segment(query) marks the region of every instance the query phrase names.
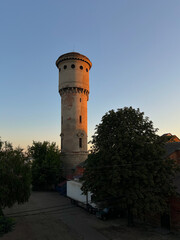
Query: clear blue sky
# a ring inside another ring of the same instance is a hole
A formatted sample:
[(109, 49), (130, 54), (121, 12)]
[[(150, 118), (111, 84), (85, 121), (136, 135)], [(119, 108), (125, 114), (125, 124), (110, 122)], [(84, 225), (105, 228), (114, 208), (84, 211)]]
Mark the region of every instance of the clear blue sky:
[(73, 51), (86, 55), (94, 63), (90, 72), (90, 96), (88, 104), (88, 129), (89, 141), (94, 132), (95, 125), (100, 123), (102, 117), (107, 111), (127, 106), (132, 106), (141, 110), (154, 122), (154, 127), (159, 128), (159, 134), (170, 132), (180, 137), (180, 11), (180, 0), (174, 0), (85, 0), (8, 0), (0, 0), (0, 133), (1, 139), (12, 142), (14, 146), (20, 146), (25, 148), (34, 141), (55, 141), (60, 146), (60, 97), (58, 93), (58, 71), (55, 65), (56, 59), (62, 54)]

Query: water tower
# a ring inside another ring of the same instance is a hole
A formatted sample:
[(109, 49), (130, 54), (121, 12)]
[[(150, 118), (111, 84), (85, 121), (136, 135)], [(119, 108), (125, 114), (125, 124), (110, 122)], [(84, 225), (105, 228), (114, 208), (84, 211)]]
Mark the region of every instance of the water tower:
[(75, 52), (71, 52), (62, 55), (57, 59), (56, 64), (59, 70), (59, 91), (61, 98), (61, 145), (62, 157), (65, 173), (65, 175), (71, 174), (76, 165), (86, 160), (88, 155), (87, 148), (87, 103), (89, 96), (89, 71), (92, 65), (91, 61), (85, 56), (79, 53)]

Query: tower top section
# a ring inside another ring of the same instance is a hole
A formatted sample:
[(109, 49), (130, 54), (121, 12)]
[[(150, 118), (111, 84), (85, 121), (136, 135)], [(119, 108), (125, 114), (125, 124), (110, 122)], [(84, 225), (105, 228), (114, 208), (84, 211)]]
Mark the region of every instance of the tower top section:
[(75, 89), (79, 91), (83, 91), (87, 96), (88, 98), (89, 90), (89, 71), (91, 68), (92, 64), (90, 60), (85, 56), (79, 53), (75, 52), (72, 52), (61, 55), (58, 59), (57, 58), (56, 65), (59, 70), (59, 91), (60, 95), (64, 94), (64, 91), (68, 92), (65, 90), (70, 89), (67, 91), (75, 91)]
[(56, 66), (58, 67), (61, 62), (68, 60), (79, 60), (85, 62), (89, 65), (89, 70), (92, 66), (92, 63), (91, 62), (87, 57), (79, 53), (75, 52), (69, 52), (71, 53), (67, 53), (62, 55), (58, 58), (56, 62)]

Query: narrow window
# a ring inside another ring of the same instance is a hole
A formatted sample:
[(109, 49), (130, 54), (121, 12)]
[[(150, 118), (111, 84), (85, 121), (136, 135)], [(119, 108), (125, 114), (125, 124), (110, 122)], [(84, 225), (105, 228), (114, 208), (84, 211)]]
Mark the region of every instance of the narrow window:
[(64, 65), (64, 69), (67, 69), (67, 65)]
[(82, 116), (80, 114), (79, 121), (81, 124), (82, 122)]
[(61, 138), (61, 149), (63, 149), (63, 138)]
[(79, 148), (82, 148), (82, 138), (79, 138)]
[(80, 101), (81, 103), (81, 99), (80, 97)]
[(88, 69), (86, 67), (86, 72), (88, 72)]

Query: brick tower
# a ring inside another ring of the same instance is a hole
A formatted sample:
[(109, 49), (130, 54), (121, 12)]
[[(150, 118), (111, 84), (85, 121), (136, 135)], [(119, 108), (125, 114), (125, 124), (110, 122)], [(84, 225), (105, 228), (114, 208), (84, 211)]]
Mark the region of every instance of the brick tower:
[(56, 64), (59, 70), (59, 91), (61, 98), (61, 147), (62, 157), (65, 173), (66, 176), (72, 173), (75, 166), (87, 159), (88, 152), (87, 151), (87, 104), (89, 93), (89, 71), (92, 65), (91, 61), (85, 56), (75, 52), (71, 52), (66, 54), (62, 55), (57, 59)]

